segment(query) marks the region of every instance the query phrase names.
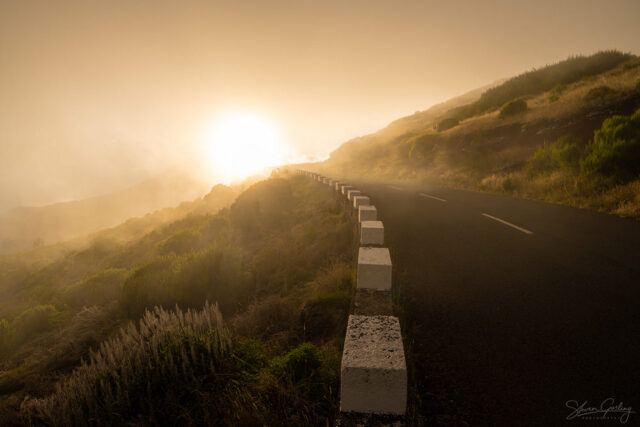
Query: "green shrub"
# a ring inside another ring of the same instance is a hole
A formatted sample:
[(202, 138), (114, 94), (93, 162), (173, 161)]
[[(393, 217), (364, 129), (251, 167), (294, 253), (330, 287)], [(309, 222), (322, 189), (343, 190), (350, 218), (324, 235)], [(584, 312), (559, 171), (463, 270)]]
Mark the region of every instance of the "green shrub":
[(173, 234), (159, 244), (159, 250), (161, 254), (173, 253), (180, 255), (195, 249), (200, 239), (201, 235), (199, 231), (191, 229), (184, 229)]
[(549, 102), (553, 102), (557, 101), (565, 90), (566, 90), (567, 86), (566, 84), (558, 84), (550, 91), (549, 98)]
[(271, 361), (270, 368), (271, 373), (277, 377), (295, 383), (305, 380), (312, 379), (318, 375), (319, 368), (322, 366), (322, 354), (314, 344), (306, 342), (301, 345), (284, 356), (275, 358)]
[(111, 301), (118, 299), (122, 285), (128, 272), (126, 269), (107, 269), (93, 275), (86, 279), (65, 289), (62, 294), (62, 300), (67, 304), (75, 308), (80, 308), (84, 306), (99, 305), (104, 305)]
[(507, 193), (511, 193), (516, 190), (516, 185), (514, 181), (510, 178), (505, 178), (502, 183), (502, 190)]
[(437, 130), (440, 132), (447, 130), (456, 126), (459, 124), (459, 119), (455, 117), (449, 117), (440, 121), (437, 125)]
[(537, 150), (531, 158), (527, 162), (525, 166), (525, 172), (529, 177), (533, 177), (560, 169), (564, 169), (574, 174), (579, 172), (582, 153), (579, 140), (571, 135), (566, 135), (561, 137), (552, 144), (546, 144)]
[(547, 173), (555, 169), (556, 166), (552, 158), (551, 150), (548, 144), (546, 144), (537, 150), (526, 162), (525, 169), (527, 176), (534, 177)]
[(580, 160), (582, 153), (579, 140), (571, 135), (565, 135), (557, 140), (551, 147), (553, 160), (558, 167), (565, 169), (573, 173), (579, 172)]
[(351, 293), (345, 289), (320, 296), (313, 300), (307, 302), (303, 308), (301, 316), (304, 325), (305, 339), (315, 340), (316, 339), (325, 339), (331, 336), (340, 335), (347, 321), (351, 299)]
[(628, 71), (634, 69), (638, 67), (640, 67), (640, 61), (636, 61), (634, 62), (630, 62), (626, 63), (623, 65), (623, 69), (624, 71)]
[(195, 253), (191, 253), (179, 257), (174, 254), (159, 257), (137, 269), (125, 280), (119, 299), (121, 307), (130, 318), (139, 317), (145, 310), (155, 306), (170, 307), (176, 304), (186, 307), (199, 307), (207, 300), (216, 300), (226, 310), (233, 310), (247, 290), (243, 286), (246, 282), (241, 267), (242, 262), (240, 253), (231, 247), (215, 247)]
[(171, 270), (177, 261), (177, 257), (173, 254), (158, 257), (134, 270), (127, 278), (122, 286), (119, 301), (121, 307), (130, 318), (137, 318), (147, 309), (157, 305), (161, 306), (172, 303), (170, 285), (173, 274)]
[(500, 118), (503, 118), (515, 115), (520, 114), (526, 111), (528, 107), (526, 101), (522, 98), (517, 98), (513, 100), (506, 103), (501, 107), (499, 115)]
[(584, 97), (584, 101), (592, 103), (607, 103), (613, 100), (616, 95), (616, 91), (605, 85), (601, 85), (590, 89)]
[(51, 330), (58, 323), (59, 317), (59, 313), (54, 306), (50, 304), (38, 305), (28, 308), (13, 320), (12, 324), (13, 328), (16, 332), (17, 337), (21, 342), (37, 334)]
[(588, 148), (586, 156), (581, 164), (581, 171), (588, 176), (598, 174), (618, 182), (625, 182), (637, 178), (640, 173), (640, 108), (631, 116), (614, 116), (605, 120), (601, 128), (595, 132), (593, 142)]

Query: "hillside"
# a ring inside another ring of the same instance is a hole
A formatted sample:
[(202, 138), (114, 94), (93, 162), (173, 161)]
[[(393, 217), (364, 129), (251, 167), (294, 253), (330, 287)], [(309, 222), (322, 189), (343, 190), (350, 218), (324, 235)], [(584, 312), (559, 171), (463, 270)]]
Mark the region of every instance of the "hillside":
[[(102, 236), (82, 249), (70, 249), (50, 263), (35, 251), (4, 259), (0, 284), (0, 418), (5, 425), (43, 424), (67, 425), (99, 418), (105, 425), (175, 423), (188, 419), (192, 425), (220, 424), (251, 425), (261, 424), (326, 425), (336, 414), (340, 353), (353, 286), (351, 266), (352, 224), (331, 192), (318, 191), (317, 185), (303, 178), (274, 174), (270, 179), (254, 184), (241, 193), (231, 206), (214, 214), (201, 211), (225, 187), (217, 187), (184, 218), (155, 227), (138, 238), (124, 241)], [(121, 230), (105, 230), (106, 235), (127, 231), (126, 223)], [(28, 262), (33, 255), (39, 262)]]
[[(519, 75), (483, 92), (477, 100), (461, 105), (452, 105), (448, 110), (440, 109), (426, 120), (417, 120), (415, 115), (400, 119), (376, 133), (348, 141), (332, 153), (329, 160), (317, 167), (335, 175), (372, 177), (415, 181), (429, 184), (494, 192), (544, 200), (628, 216), (640, 217), (640, 203), (638, 174), (634, 167), (623, 175), (607, 172), (607, 167), (589, 166), (596, 159), (607, 161), (602, 155), (608, 148), (598, 142), (614, 131), (604, 121), (614, 116), (626, 116), (629, 129), (633, 128), (634, 120), (630, 117), (640, 106), (640, 61), (634, 56), (611, 51), (598, 53), (588, 57), (571, 57), (567, 60)], [(638, 145), (637, 129), (625, 137), (625, 147)], [(626, 154), (639, 161), (636, 148), (625, 149)], [(564, 161), (560, 152), (573, 158)], [(549, 159), (545, 165), (539, 166), (542, 158)], [(619, 155), (611, 152), (608, 159)]]
[(19, 207), (0, 214), (0, 254), (30, 249), (34, 247), (56, 243), (94, 232), (101, 229), (114, 226), (132, 217), (140, 216), (160, 209), (174, 206), (186, 200), (201, 196), (206, 193), (207, 185), (185, 174), (175, 173), (167, 173), (120, 191), (86, 199), (60, 203), (39, 207)]

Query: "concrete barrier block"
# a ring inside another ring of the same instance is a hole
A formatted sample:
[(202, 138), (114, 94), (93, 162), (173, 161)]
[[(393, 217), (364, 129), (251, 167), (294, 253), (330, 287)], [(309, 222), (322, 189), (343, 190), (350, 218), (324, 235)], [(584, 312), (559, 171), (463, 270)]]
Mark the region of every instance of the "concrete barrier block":
[(375, 206), (371, 205), (361, 205), (358, 209), (358, 216), (359, 222), (368, 221), (377, 221), (377, 210)]
[(407, 390), (407, 371), (399, 320), (393, 316), (370, 316), (350, 315), (347, 328), (341, 365), (340, 408), (342, 412), (370, 413), (402, 415), (406, 412)]
[(349, 191), (348, 189), (347, 197), (349, 200), (353, 202), (353, 198), (356, 196), (361, 195), (361, 191), (354, 189), (350, 189)]
[(382, 221), (361, 221), (360, 245), (384, 245), (384, 229)]
[(342, 186), (343, 184), (343, 183), (339, 181), (336, 181), (334, 184), (336, 190), (339, 191), (340, 191), (341, 184)]
[(348, 196), (348, 191), (353, 189), (355, 187), (348, 185), (343, 185), (341, 189), (342, 194), (346, 196), (347, 194)]
[(334, 181), (333, 179), (328, 179), (327, 184), (332, 187), (333, 187)]
[(370, 199), (369, 197), (360, 195), (361, 196), (355, 196), (353, 200), (353, 207), (357, 212), (360, 206), (369, 205), (370, 203)]
[(360, 247), (358, 256), (357, 277), (357, 288), (361, 288), (383, 290), (390, 290), (392, 279), (392, 265), (388, 248), (364, 247)]

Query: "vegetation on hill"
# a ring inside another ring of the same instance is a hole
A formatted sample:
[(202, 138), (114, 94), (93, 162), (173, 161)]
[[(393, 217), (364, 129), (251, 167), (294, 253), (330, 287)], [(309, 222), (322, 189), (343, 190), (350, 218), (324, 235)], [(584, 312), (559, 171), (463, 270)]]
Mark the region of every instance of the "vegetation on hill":
[(35, 247), (66, 241), (118, 224), (127, 219), (176, 205), (186, 199), (192, 199), (206, 193), (208, 185), (184, 173), (169, 172), (126, 189), (103, 195), (80, 200), (57, 203), (40, 207), (19, 207), (0, 214), (0, 254), (29, 250)]
[[(485, 91), (476, 102), (444, 112), (434, 121), (435, 127), (428, 128), (408, 117), (395, 122), (405, 124), (401, 133), (391, 131), (391, 126), (377, 133), (349, 141), (337, 149), (323, 165), (327, 172), (347, 177), (351, 175), (417, 181), (431, 184), (485, 191), (543, 200), (627, 216), (640, 217), (640, 179), (637, 168), (635, 115), (640, 105), (640, 59), (613, 50), (586, 57), (573, 57), (554, 65), (525, 73)], [(464, 110), (473, 114), (457, 114)]]
[[(5, 262), (8, 267), (0, 279), (0, 292), (8, 303), (0, 305), (0, 340), (5, 343), (0, 360), (0, 417), (11, 423), (65, 424), (74, 420), (102, 419), (105, 424), (153, 424), (159, 420), (195, 424), (291, 424), (326, 425), (336, 412), (340, 353), (353, 285), (351, 263), (352, 225), (330, 191), (298, 176), (274, 175), (271, 179), (255, 184), (240, 195), (232, 206), (216, 214), (191, 215), (158, 228), (131, 242), (100, 238), (85, 249), (74, 251), (47, 265)], [(218, 309), (228, 321), (224, 327)], [(137, 329), (133, 324), (143, 316)]]
[(461, 120), (496, 109), (510, 101), (517, 98), (537, 95), (541, 93), (574, 83), (582, 79), (608, 71), (633, 58), (631, 54), (626, 54), (613, 50), (608, 51), (602, 51), (589, 56), (573, 56), (557, 63), (523, 73), (510, 79), (498, 86), (489, 89), (483, 93), (478, 101), (458, 109), (457, 116)]
[(517, 98), (506, 103), (501, 107), (499, 117), (504, 118), (515, 115), (523, 113), (527, 110), (527, 105), (526, 101), (522, 98)]

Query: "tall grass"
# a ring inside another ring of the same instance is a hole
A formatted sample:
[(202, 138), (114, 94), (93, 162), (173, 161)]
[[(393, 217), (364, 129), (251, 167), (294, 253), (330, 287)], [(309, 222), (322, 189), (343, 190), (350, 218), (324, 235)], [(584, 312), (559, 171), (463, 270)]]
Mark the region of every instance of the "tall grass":
[(224, 359), (231, 349), (231, 340), (217, 306), (207, 303), (202, 310), (170, 311), (157, 307), (145, 313), (137, 328), (131, 323), (120, 331), (120, 335), (105, 342), (64, 381), (58, 384), (55, 393), (42, 399), (27, 399), (21, 406), (24, 421), (29, 424), (67, 425), (120, 425), (133, 420), (140, 423), (161, 424), (165, 411), (178, 405), (178, 399), (190, 394), (195, 405), (199, 399), (198, 391), (204, 383), (216, 380), (216, 373), (222, 371)]

